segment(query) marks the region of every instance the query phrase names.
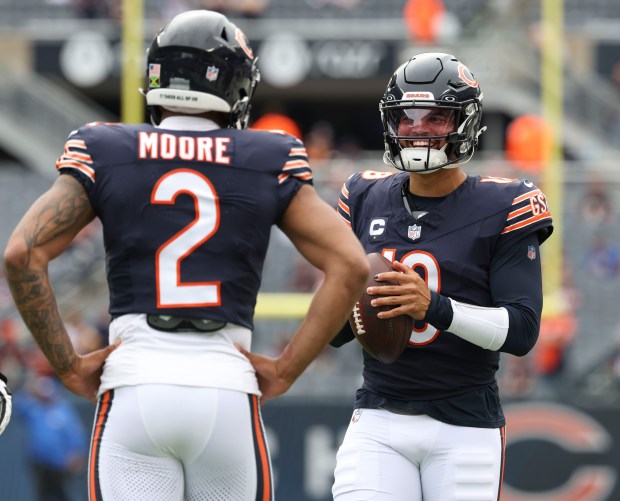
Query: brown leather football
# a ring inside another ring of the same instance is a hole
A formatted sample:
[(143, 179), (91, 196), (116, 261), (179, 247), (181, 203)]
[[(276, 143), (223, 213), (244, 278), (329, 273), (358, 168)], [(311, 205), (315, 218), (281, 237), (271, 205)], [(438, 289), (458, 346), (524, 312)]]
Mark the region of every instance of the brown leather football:
[[(381, 310), (385, 311), (391, 309), (390, 307), (382, 307), (378, 308), (371, 306), (370, 301), (378, 296), (369, 296), (365, 291), (355, 305), (349, 318), (349, 322), (356, 338), (366, 351), (375, 358), (386, 364), (391, 364), (397, 360), (407, 345), (411, 335), (413, 326), (413, 319), (408, 315), (402, 315), (389, 319), (379, 319), (376, 314)], [(398, 282), (378, 282), (373, 279), (376, 274), (393, 270), (391, 262), (378, 253), (372, 253), (367, 255), (370, 264), (371, 270), (366, 287), (398, 284)]]

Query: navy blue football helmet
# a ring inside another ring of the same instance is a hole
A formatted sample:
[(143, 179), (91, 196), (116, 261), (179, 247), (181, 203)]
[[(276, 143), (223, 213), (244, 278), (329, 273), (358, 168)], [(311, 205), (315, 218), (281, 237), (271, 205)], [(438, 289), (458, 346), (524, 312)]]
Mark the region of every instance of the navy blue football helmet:
[(385, 154), (383, 159), (387, 164), (404, 171), (423, 173), (431, 172), (444, 167), (453, 167), (469, 160), (478, 144), (478, 137), (484, 129), (480, 128), (482, 112), (482, 92), (474, 75), (467, 67), (453, 56), (445, 53), (423, 53), (413, 57), (398, 68), (390, 79), (379, 106), (384, 133)]
[(229, 127), (246, 128), (249, 119), (250, 103), (260, 78), (254, 55), (245, 34), (222, 14), (205, 10), (196, 10), (179, 14), (156, 35), (147, 53), (147, 87), (145, 94), (152, 123), (158, 124), (161, 118), (161, 107), (173, 111), (188, 114), (195, 114), (210, 111), (222, 112), (229, 115)]

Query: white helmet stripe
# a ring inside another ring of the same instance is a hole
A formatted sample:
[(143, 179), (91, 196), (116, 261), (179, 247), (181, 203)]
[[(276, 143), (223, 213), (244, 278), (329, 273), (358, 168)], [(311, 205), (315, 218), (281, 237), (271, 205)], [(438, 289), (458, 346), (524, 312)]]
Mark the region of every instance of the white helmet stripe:
[(153, 106), (160, 106), (173, 111), (182, 111), (186, 113), (200, 113), (208, 111), (222, 112), (227, 113), (231, 111), (231, 107), (225, 100), (214, 95), (196, 91), (188, 90), (163, 88), (161, 89), (151, 89), (146, 94), (146, 100), (148, 105)]

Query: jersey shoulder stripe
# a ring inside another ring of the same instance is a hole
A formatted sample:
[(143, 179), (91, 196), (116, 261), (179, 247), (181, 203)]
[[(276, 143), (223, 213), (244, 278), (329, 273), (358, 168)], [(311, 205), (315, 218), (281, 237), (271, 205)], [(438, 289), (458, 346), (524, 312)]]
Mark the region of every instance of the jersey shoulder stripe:
[(350, 194), (349, 185), (352, 181), (352, 179), (359, 177), (360, 173), (355, 171), (343, 184), (339, 196), (336, 209), (339, 215), (348, 227), (352, 227), (351, 220), (351, 212), (349, 204), (349, 196)]
[(386, 189), (386, 195), (395, 180), (394, 176), (398, 174), (394, 172), (376, 171), (367, 170), (355, 172), (344, 182), (339, 195), (338, 203), (336, 208), (338, 213), (347, 225), (352, 228), (352, 222), (353, 210), (352, 206), (354, 202), (358, 203), (373, 189)]
[(252, 129), (244, 130), (229, 130), (224, 132), (237, 140), (237, 157), (239, 166), (271, 173), (276, 176), (277, 180), (280, 185), (292, 180), (312, 184), (313, 176), (304, 142), (289, 134), (281, 131), (272, 131)]
[(70, 138), (79, 132), (75, 130), (65, 144), (63, 153), (56, 162), (56, 169), (59, 171), (70, 169), (76, 170), (83, 174), (93, 182), (95, 181), (95, 172), (93, 166), (93, 161), (88, 151), (85, 141), (79, 138)]
[(111, 130), (124, 132), (130, 127), (119, 122), (90, 122), (71, 132), (65, 144), (63, 153), (56, 162), (56, 169), (60, 172), (78, 172), (81, 178), (87, 182), (94, 183), (96, 179), (95, 164), (87, 143), (97, 137), (108, 134)]
[(528, 190), (519, 194), (513, 199), (502, 234), (510, 233), (527, 227), (533, 225), (540, 226), (539, 222), (545, 222), (545, 219), (551, 226), (551, 213), (549, 209), (547, 200), (543, 192), (537, 187), (530, 182), (522, 181), (518, 191)]
[(284, 182), (291, 177), (299, 179), (303, 181), (312, 181), (313, 176), (308, 159), (307, 151), (304, 145), (299, 140), (295, 139), (294, 145), (290, 148), (287, 159), (278, 177), (278, 180), (280, 184)]

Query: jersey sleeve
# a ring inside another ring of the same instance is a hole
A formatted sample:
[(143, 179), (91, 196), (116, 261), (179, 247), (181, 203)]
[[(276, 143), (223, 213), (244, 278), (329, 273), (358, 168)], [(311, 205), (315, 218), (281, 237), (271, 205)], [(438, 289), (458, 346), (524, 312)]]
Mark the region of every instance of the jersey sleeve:
[(540, 245), (551, 235), (553, 230), (551, 214), (546, 197), (542, 191), (528, 180), (521, 181), (516, 195), (513, 200), (503, 229), (501, 235), (511, 241), (520, 239), (525, 235), (530, 233), (537, 232)]
[(500, 351), (510, 353), (517, 356), (522, 356), (528, 353), (537, 341), (543, 304), (542, 281), (542, 275), (538, 240), (535, 234), (531, 233), (524, 236), (517, 241), (509, 244), (505, 242), (500, 244), (493, 258), (490, 269), (490, 285), (494, 306), (505, 307), (509, 314), (509, 327), (506, 339)]
[(61, 174), (70, 174), (82, 184), (88, 193), (92, 192), (93, 187), (95, 180), (95, 172), (92, 158), (89, 152), (88, 147), (81, 128), (71, 132), (64, 146), (63, 154), (56, 160), (56, 169)]
[(280, 213), (283, 213), (299, 189), (305, 184), (313, 185), (313, 174), (310, 166), (306, 149), (304, 144), (296, 138), (287, 134), (283, 134), (280, 143), (278, 158), (284, 151), (284, 158), (278, 161), (277, 182), (278, 182), (279, 204)]
[(360, 177), (360, 173), (358, 172), (353, 174), (344, 182), (339, 195), (337, 206), (337, 211), (345, 223), (350, 228), (352, 228), (352, 197), (350, 197), (351, 191), (356, 181)]
[(309, 163), (306, 149), (303, 143), (297, 139), (290, 136), (291, 141), (287, 147), (288, 151), (288, 155), (279, 175), (278, 180), (280, 184), (287, 182), (290, 178), (301, 181), (308, 184), (312, 184), (313, 176)]

